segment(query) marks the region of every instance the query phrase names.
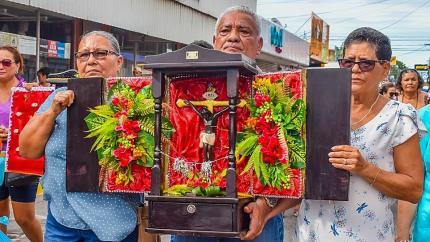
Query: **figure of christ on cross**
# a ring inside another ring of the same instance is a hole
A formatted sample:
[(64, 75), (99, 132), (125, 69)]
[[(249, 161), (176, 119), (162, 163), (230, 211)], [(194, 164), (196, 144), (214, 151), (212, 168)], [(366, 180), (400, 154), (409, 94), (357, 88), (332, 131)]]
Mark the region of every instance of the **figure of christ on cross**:
[(200, 137), (200, 148), (204, 148), (204, 160), (205, 162), (214, 160), (214, 154), (213, 149), (215, 142), (215, 134), (218, 118), (225, 112), (230, 108), (226, 107), (219, 111), (215, 113), (209, 112), (208, 108), (204, 107), (199, 110), (192, 102), (188, 100), (184, 100), (184, 103), (192, 108), (204, 122), (205, 127), (204, 131), (201, 132)]

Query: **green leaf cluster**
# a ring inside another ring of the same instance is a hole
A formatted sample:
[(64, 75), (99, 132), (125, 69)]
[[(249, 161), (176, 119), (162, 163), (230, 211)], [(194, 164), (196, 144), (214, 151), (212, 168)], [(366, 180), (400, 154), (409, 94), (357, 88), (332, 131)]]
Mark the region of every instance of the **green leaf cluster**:
[[(120, 167), (119, 162), (113, 155), (114, 150), (118, 148), (120, 144), (127, 148), (133, 148), (133, 152), (139, 152), (141, 155), (139, 159), (135, 160), (135, 164), (146, 167), (152, 167), (154, 160), (154, 125), (155, 121), (154, 114), (154, 101), (151, 94), (151, 86), (144, 87), (136, 93), (130, 86), (120, 80), (110, 88), (108, 92), (108, 104), (98, 106), (90, 109), (88, 115), (84, 118), (88, 128), (88, 133), (87, 138), (96, 138), (91, 149), (97, 151), (100, 165), (118, 172), (117, 182), (127, 184), (134, 180), (131, 171), (131, 162), (128, 167)], [(119, 112), (125, 112), (127, 120), (137, 120), (141, 130), (134, 141), (134, 148), (127, 138), (121, 136), (121, 132), (115, 130), (120, 120), (114, 115)], [(167, 118), (163, 117), (162, 124), (163, 136), (170, 137), (174, 131), (173, 127)], [(114, 97), (128, 100), (128, 106), (124, 109), (114, 105), (110, 102)]]
[(259, 118), (262, 113), (270, 109), (271, 113), (271, 117), (267, 121), (272, 121), (279, 127), (278, 134), (279, 144), (288, 150), (288, 158), (289, 162), (286, 164), (281, 164), (278, 160), (275, 165), (268, 164), (263, 161), (263, 156), (261, 153), (261, 146), (258, 142), (258, 134), (252, 129), (246, 129), (243, 134), (238, 136), (238, 142), (236, 152), (236, 156), (241, 159), (245, 156), (249, 157), (244, 170), (241, 175), (252, 170), (255, 174), (262, 184), (277, 188), (278, 190), (290, 188), (291, 184), (291, 177), (288, 172), (290, 168), (304, 168), (306, 157), (304, 134), (305, 121), (306, 115), (306, 106), (304, 100), (294, 98), (291, 94), (289, 89), (282, 80), (272, 83), (264, 79), (262, 83), (257, 84), (256, 92), (269, 96), (271, 101), (266, 103), (261, 107), (256, 107), (255, 102), (252, 98), (247, 101), (250, 112), (250, 117)]

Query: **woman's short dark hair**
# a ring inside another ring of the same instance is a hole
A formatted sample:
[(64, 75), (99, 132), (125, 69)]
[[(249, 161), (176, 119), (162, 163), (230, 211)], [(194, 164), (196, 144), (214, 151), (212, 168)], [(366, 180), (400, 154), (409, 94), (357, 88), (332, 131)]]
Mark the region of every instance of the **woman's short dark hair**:
[(343, 52), (343, 56), (345, 55), (345, 51), (351, 44), (358, 43), (366, 42), (375, 47), (375, 52), (378, 60), (383, 60), (390, 61), (392, 53), (390, 41), (388, 37), (379, 31), (369, 27), (362, 27), (353, 31), (348, 35), (343, 44), (344, 48)]
[(415, 73), (418, 79), (418, 89), (422, 88), (424, 81), (420, 74), (414, 69), (405, 69), (400, 72), (398, 77), (397, 79), (396, 86), (399, 90), (403, 91), (403, 89), (401, 83), (402, 79), (404, 74), (409, 73)]
[(48, 76), (49, 72), (48, 68), (44, 67), (43, 67), (39, 69), (36, 74), (40, 74), (44, 76)]

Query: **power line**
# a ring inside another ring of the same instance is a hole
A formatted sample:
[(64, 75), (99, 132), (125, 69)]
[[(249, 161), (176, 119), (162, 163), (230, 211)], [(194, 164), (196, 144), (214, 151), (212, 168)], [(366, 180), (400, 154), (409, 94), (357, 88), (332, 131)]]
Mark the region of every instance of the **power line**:
[[(339, 9), (336, 9), (328, 11), (316, 13), (318, 15), (323, 15), (329, 13), (338, 12), (336, 11), (341, 11), (358, 8), (361, 7), (368, 6), (372, 5), (377, 4), (388, 1), (389, 0), (382, 0), (375, 2), (371, 3), (361, 4), (356, 6)], [(303, 14), (299, 15), (287, 16), (274, 17), (280, 19), (286, 18), (286, 19), (290, 18), (294, 18), (303, 17), (309, 16), (309, 14)]]
[(313, 16), (310, 16), (296, 31), (293, 33), (296, 34), (312, 17)]
[(423, 4), (414, 9), (407, 14), (402, 17), (394, 22), (384, 27), (379, 29), (379, 30), (383, 30), (392, 26), (403, 20), (409, 16), (413, 13), (415, 12), (426, 5), (430, 2), (430, 0), (427, 1)]
[(425, 47), (426, 49), (426, 46), (422, 46), (424, 47), (418, 48), (414, 50), (409, 51), (398, 56), (402, 56), (407, 55), (418, 51), (422, 51)]

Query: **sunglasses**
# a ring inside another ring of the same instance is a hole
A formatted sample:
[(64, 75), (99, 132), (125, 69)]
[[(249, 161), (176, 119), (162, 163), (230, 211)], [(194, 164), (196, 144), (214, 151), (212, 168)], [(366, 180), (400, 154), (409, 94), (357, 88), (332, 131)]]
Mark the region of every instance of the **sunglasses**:
[(395, 97), (399, 96), (399, 93), (395, 92), (390, 92), (389, 94), (390, 98), (391, 98), (395, 96), (397, 96)]
[(14, 63), (16, 63), (9, 59), (4, 59), (1, 61), (0, 62), (1, 63), (3, 67), (9, 67)]
[(90, 55), (94, 55), (93, 56), (96, 60), (100, 60), (106, 58), (109, 54), (119, 56), (119, 54), (113, 51), (107, 50), (96, 50), (94, 51), (89, 51), (77, 52), (75, 55), (76, 58), (81, 61), (87, 61), (90, 57)]
[(352, 69), (356, 63), (359, 67), (361, 71), (365, 72), (369, 72), (373, 70), (375, 66), (376, 63), (378, 63), (382, 64), (388, 61), (384, 60), (361, 60), (356, 62), (356, 61), (348, 59), (340, 59), (338, 60), (340, 68), (341, 67), (344, 68)]

